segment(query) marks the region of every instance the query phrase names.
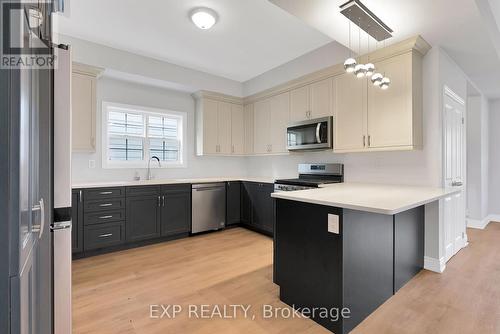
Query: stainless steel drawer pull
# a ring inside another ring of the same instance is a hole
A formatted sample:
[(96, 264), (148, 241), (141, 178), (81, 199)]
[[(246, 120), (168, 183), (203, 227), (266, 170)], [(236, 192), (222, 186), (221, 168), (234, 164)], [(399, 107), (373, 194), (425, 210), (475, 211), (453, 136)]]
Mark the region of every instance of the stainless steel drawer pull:
[(105, 234), (99, 235), (99, 238), (105, 238), (110, 237), (114, 234), (111, 233), (107, 233), (109, 234)]
[(105, 192), (100, 192), (101, 195), (106, 195), (114, 193), (111, 191), (103, 191)]
[(114, 217), (112, 215), (108, 215), (106, 216), (100, 216), (99, 219), (109, 219)]
[(101, 204), (98, 206), (103, 207), (108, 207), (114, 205), (111, 203), (103, 203), (105, 204)]

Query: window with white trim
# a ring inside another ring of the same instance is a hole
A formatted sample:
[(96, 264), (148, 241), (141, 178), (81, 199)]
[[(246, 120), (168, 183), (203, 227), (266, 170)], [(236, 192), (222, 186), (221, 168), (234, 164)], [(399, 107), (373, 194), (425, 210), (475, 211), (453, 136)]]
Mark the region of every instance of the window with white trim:
[(162, 167), (183, 167), (185, 163), (184, 140), (186, 124), (186, 113), (154, 109), (143, 107), (122, 105), (104, 102), (103, 107), (103, 166), (109, 168), (137, 168), (146, 167), (151, 157), (155, 156), (160, 159)]

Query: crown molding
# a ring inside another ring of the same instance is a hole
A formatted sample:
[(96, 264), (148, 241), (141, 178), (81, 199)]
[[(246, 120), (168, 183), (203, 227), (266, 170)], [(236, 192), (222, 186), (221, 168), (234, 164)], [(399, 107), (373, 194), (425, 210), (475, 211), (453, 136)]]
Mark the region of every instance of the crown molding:
[(91, 76), (98, 77), (103, 73), (105, 69), (103, 68), (93, 66), (81, 63), (76, 62), (72, 62), (72, 71), (73, 73), (77, 73), (85, 75), (89, 75)]

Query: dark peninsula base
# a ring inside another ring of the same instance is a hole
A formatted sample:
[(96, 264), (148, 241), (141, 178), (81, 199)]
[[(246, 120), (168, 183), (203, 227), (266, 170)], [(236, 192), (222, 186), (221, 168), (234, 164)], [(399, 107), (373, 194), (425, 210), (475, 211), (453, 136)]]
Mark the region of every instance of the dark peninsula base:
[[(335, 333), (347, 333), (390, 297), (423, 268), (424, 254), (424, 206), (419, 207), (394, 215), (377, 214), (286, 200), (276, 199), (276, 222), (274, 240), (274, 282), (280, 286), (280, 300), (296, 308), (323, 308), (341, 310), (347, 307), (350, 311), (350, 317), (336, 319), (319, 315), (312, 317), (313, 320)], [(338, 234), (329, 232), (328, 214), (338, 215)]]

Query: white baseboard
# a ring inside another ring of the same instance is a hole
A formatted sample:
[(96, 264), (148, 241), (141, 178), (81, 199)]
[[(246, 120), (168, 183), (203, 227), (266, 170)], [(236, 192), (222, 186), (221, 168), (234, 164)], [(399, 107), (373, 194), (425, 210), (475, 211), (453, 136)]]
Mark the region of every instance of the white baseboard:
[(446, 267), (445, 258), (442, 258), (438, 259), (425, 256), (424, 259), (424, 269), (438, 273), (443, 273)]
[(468, 218), (466, 219), (468, 228), (485, 229), (488, 224), (492, 221), (496, 221), (500, 222), (500, 215), (492, 214), (481, 220), (472, 219)]

